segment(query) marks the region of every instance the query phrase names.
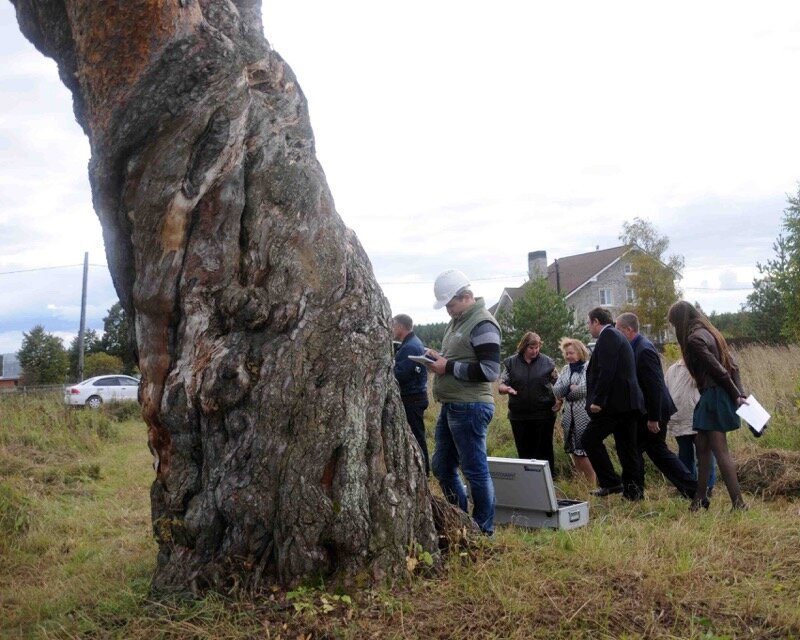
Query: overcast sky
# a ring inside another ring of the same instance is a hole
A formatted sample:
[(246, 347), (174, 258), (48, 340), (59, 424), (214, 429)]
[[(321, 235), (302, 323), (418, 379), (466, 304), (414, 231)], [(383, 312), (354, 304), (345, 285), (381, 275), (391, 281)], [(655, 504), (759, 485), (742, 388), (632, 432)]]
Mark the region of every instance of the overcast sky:
[[(700, 302), (706, 311), (736, 311), (745, 300), (759, 261), (770, 259), (788, 194), (796, 194), (800, 177), (800, 84), (800, 4), (796, 2), (535, 2), (407, 1), (400, 4), (363, 1), (275, 0), (265, 2), (264, 22), (267, 39), (293, 68), (308, 99), (318, 153), (341, 217), (359, 236), (395, 313), (409, 313), (419, 324), (447, 320), (445, 311), (433, 311), (432, 281), (444, 268), (461, 268), (472, 280), (475, 291), (493, 304), (504, 288), (525, 282), (528, 251), (547, 250), (548, 260), (617, 245), (623, 222), (638, 216), (650, 220), (673, 241), (669, 250), (686, 258), (682, 287), (687, 299)], [(68, 341), (78, 332), (82, 257), (89, 251), (88, 327), (102, 330), (102, 318), (116, 298), (107, 270), (99, 222), (93, 213), (87, 175), (89, 146), (72, 115), (70, 95), (58, 80), (55, 64), (42, 56), (19, 34), (11, 3), (0, 0), (0, 353), (18, 350), (23, 333), (38, 323)]]

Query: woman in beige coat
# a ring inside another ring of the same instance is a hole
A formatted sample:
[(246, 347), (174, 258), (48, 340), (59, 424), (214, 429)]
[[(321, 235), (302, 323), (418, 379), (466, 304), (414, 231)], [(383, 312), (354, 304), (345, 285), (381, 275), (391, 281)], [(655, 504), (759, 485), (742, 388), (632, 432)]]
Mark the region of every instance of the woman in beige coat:
[[(678, 411), (672, 415), (668, 424), (668, 433), (675, 438), (678, 446), (678, 457), (692, 474), (693, 478), (697, 480), (697, 459), (695, 446), (696, 432), (692, 427), (694, 409), (700, 397), (696, 384), (683, 360), (679, 358), (667, 371), (665, 376), (666, 384)], [(711, 467), (707, 492), (710, 497), (716, 480), (716, 463), (712, 455)]]

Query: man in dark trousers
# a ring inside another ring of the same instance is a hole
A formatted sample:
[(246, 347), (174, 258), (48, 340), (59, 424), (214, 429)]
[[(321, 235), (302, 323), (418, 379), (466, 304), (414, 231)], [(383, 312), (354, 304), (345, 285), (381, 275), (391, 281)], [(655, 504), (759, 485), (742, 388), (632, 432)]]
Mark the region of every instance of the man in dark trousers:
[[(591, 420), (583, 437), (583, 445), (597, 476), (599, 488), (593, 491), (592, 495), (605, 496), (614, 493), (622, 493), (624, 498), (633, 501), (643, 499), (643, 487), (640, 480), (640, 456), (637, 449), (636, 436), (637, 422), (640, 415), (644, 413), (644, 400), (637, 380), (633, 350), (624, 335), (614, 327), (610, 311), (599, 306), (588, 313), (588, 328), (596, 343), (587, 368), (587, 392), (586, 407)], [(621, 477), (615, 471), (603, 441), (613, 433), (616, 449), (622, 469)]]
[(659, 355), (652, 342), (640, 334), (638, 317), (632, 313), (623, 313), (617, 317), (616, 326), (630, 343), (634, 353), (637, 378), (645, 400), (646, 415), (639, 417), (637, 428), (637, 445), (641, 472), (639, 478), (640, 483), (644, 487), (644, 461), (642, 455), (645, 451), (654, 464), (685, 498), (692, 499), (696, 493), (697, 484), (691, 473), (676, 455), (666, 445), (667, 424), (677, 409), (667, 388)]
[(424, 413), (428, 405), (427, 380), (428, 376), (426, 367), (409, 359), (409, 355), (419, 356), (425, 354), (425, 348), (423, 344), (413, 331), (413, 321), (407, 314), (399, 314), (393, 318), (393, 338), (400, 343), (395, 355), (394, 374), (398, 382), (408, 424), (420, 447), (423, 457), (426, 475), (430, 473), (429, 456), (425, 434)]

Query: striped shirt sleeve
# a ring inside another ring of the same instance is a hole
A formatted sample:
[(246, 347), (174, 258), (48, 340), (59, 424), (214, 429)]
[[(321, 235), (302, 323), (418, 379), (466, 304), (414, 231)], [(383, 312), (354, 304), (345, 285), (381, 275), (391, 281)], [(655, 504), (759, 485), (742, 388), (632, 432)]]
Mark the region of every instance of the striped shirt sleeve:
[(470, 342), (474, 350), (478, 362), (472, 363), (448, 361), (446, 373), (450, 373), (458, 379), (473, 382), (488, 382), (495, 381), (500, 375), (500, 332), (493, 322), (487, 320), (476, 325), (470, 335)]

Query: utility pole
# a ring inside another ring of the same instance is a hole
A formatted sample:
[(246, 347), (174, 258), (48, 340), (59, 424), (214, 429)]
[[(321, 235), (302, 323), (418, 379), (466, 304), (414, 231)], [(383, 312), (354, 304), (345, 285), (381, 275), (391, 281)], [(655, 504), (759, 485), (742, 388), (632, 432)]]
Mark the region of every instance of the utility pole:
[(85, 346), (84, 342), (85, 336), (86, 309), (87, 299), (88, 263), (88, 252), (85, 252), (84, 257), (83, 274), (82, 291), (81, 308), (80, 323), (78, 341), (78, 381), (82, 381), (84, 377), (84, 354)]

